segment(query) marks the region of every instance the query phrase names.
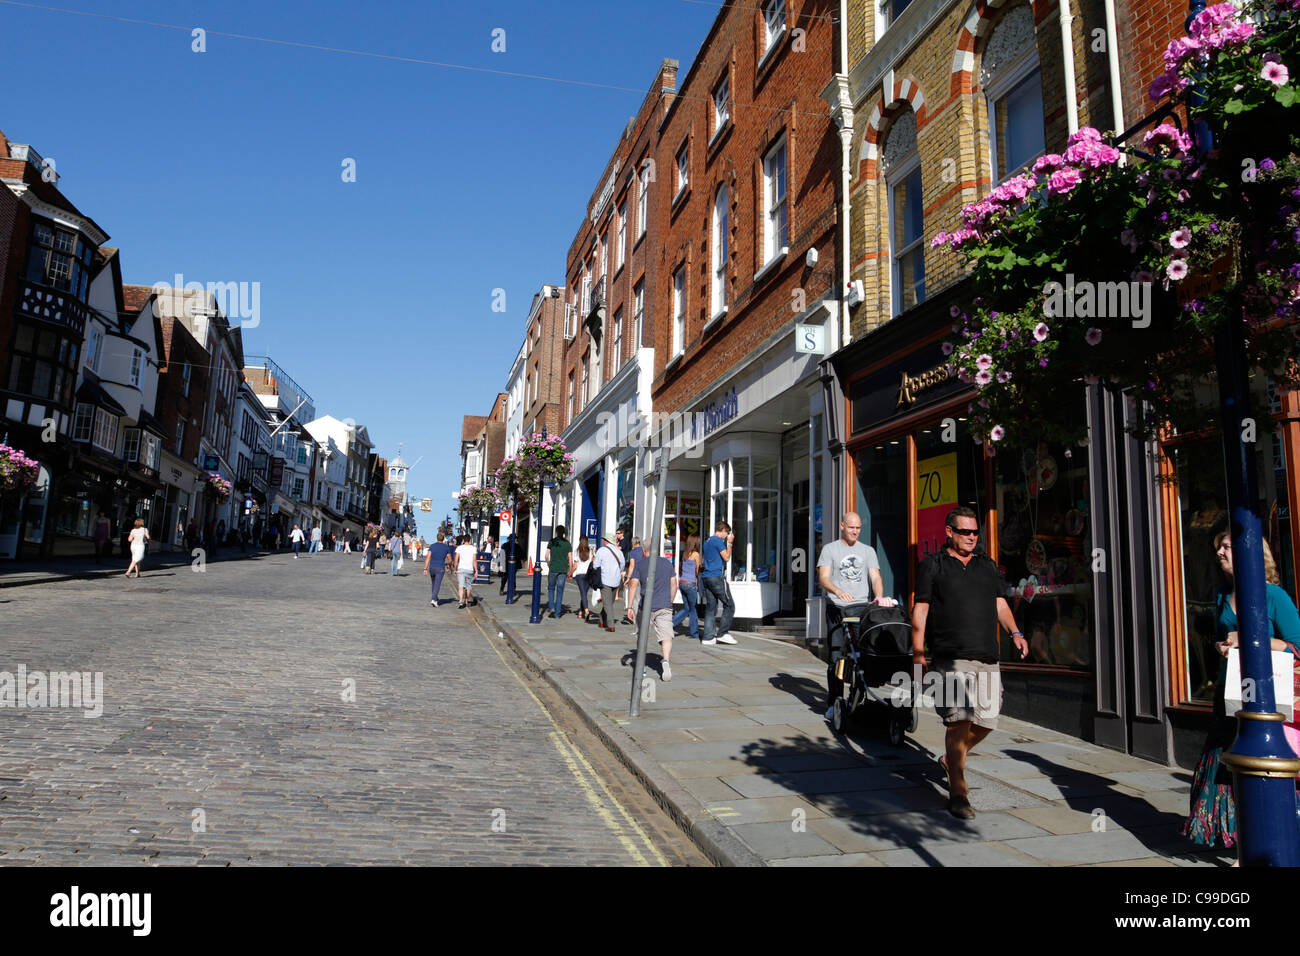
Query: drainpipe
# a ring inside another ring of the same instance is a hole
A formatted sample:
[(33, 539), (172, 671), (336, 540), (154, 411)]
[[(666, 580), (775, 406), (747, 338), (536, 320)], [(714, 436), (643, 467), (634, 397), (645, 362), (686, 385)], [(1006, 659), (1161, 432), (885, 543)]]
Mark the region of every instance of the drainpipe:
[[(1116, 21), (1115, 0), (1105, 0), (1106, 35), (1111, 103), (1114, 129), (1118, 133), (1126, 128), (1123, 113)], [(1121, 154), (1121, 163), (1126, 159), (1125, 154)]]
[(838, 101), (833, 113), (841, 137), (841, 196), (840, 209), (839, 304), (841, 323), (839, 348), (846, 346), (851, 339), (848, 293), (850, 280), (851, 258), (850, 198), (853, 127), (853, 109), (849, 86), (847, 26), (848, 0), (839, 0), (839, 48)]
[[(1061, 33), (1068, 129), (1068, 133), (1072, 135), (1078, 130), (1078, 113), (1076, 95), (1076, 77), (1074, 65), (1072, 23), (1074, 17), (1070, 10), (1070, 0), (1058, 0), (1059, 17)], [(1108, 24), (1111, 16), (1111, 4), (1108, 0), (1107, 5)], [(1110, 49), (1114, 51), (1113, 41), (1108, 37), (1108, 43), (1111, 43)]]

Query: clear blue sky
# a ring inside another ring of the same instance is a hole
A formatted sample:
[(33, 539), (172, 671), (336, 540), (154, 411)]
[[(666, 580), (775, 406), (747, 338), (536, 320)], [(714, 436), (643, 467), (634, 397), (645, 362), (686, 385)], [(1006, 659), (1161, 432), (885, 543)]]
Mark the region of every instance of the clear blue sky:
[[(606, 2), (191, 2), (187, 0), (60, 0), (65, 9), (185, 27), (180, 29), (37, 9), (41, 4), (0, 2), (0, 56), (7, 81), (0, 131), (55, 161), (65, 195), (110, 234), (108, 244), (120, 248), (125, 282), (150, 285), (182, 273), (187, 281), (260, 282), (261, 325), (244, 333), (247, 354), (268, 353), (314, 396), (317, 410), (366, 425), (379, 453), (391, 456), (402, 441), (413, 495), (433, 497), (436, 511), (420, 523), (426, 532), (451, 508), (459, 477), (459, 433), (463, 414), (487, 414), (520, 344), (531, 295), (544, 283), (563, 283), (565, 256), (605, 162), (665, 57), (677, 58), (684, 75), (720, 6), (689, 0), (610, 0)], [(220, 32), (625, 87), (627, 92), (218, 36)], [(205, 53), (192, 52), (194, 26), (208, 30)], [(343, 159), (356, 160), (356, 183), (342, 182)], [(491, 310), (495, 288), (506, 289), (506, 313)], [(491, 52), (495, 28), (505, 29), (506, 52)]]

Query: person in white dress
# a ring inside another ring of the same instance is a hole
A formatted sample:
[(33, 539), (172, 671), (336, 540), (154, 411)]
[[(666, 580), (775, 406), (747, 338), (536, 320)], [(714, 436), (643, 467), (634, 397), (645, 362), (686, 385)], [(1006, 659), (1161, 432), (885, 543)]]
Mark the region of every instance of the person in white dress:
[(136, 517), (132, 531), (128, 535), (131, 558), (131, 562), (125, 574), (128, 578), (133, 570), (136, 578), (140, 577), (140, 564), (145, 554), (146, 543), (150, 538), (142, 519)]

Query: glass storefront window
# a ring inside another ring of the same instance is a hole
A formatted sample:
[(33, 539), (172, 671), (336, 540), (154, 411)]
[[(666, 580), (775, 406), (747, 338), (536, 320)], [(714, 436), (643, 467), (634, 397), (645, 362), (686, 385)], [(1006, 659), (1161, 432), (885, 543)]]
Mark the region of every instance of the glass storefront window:
[[(1193, 436), (1175, 436), (1163, 443), (1163, 451), (1172, 469), (1178, 506), (1182, 556), (1183, 628), (1186, 681), (1180, 690), (1187, 700), (1209, 703), (1214, 699), (1221, 658), (1216, 651), (1216, 595), (1228, 582), (1221, 572), (1214, 551), (1214, 537), (1229, 528), (1225, 467), (1219, 430), (1215, 426)], [(1288, 494), (1289, 478), (1280, 434), (1268, 424), (1254, 445), (1265, 536), (1278, 566), (1283, 589), (1296, 600)], [(1264, 375), (1253, 374), (1250, 385), (1256, 402), (1276, 413), (1281, 409), (1277, 393)], [(1207, 421), (1217, 416), (1217, 392), (1213, 382), (1201, 382), (1196, 387), (1197, 399), (1205, 405)]]
[[(1093, 623), (1088, 454), (1084, 448), (1039, 444), (1018, 448), (1000, 448), (994, 461), (996, 506), (998, 525), (998, 558), (1013, 593), (1008, 599), (1017, 622), (1031, 646), (1026, 662), (1091, 669), (1093, 660)], [(1010, 641), (1002, 641), (1002, 660), (1019, 661), (1019, 655)]]
[(625, 528), (629, 535), (634, 535), (634, 513), (635, 491), (634, 477), (635, 473), (635, 461), (628, 461), (620, 467), (618, 474), (617, 501), (617, 527)]
[[(901, 441), (884, 441), (862, 449), (856, 456), (857, 489), (856, 508), (862, 523), (861, 541), (874, 549), (879, 562), (883, 587), (887, 594), (902, 596), (909, 588), (907, 457), (907, 446)], [(827, 516), (823, 521), (823, 531), (819, 536), (819, 548), (839, 534), (838, 517)]]

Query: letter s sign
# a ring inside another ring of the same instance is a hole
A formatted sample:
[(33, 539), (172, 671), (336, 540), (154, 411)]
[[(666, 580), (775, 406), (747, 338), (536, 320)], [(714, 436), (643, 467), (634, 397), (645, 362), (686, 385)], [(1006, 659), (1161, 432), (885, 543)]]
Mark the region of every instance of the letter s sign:
[(804, 353), (825, 354), (825, 325), (807, 325), (801, 324), (796, 326), (796, 353)]

